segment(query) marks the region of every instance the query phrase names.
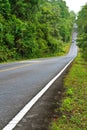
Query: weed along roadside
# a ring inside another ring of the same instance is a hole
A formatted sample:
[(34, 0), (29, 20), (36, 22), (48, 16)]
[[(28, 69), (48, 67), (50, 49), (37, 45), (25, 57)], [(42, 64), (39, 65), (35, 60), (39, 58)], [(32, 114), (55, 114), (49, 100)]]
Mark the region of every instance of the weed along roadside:
[(87, 71), (86, 66), (87, 68), (87, 62), (82, 59), (80, 55), (80, 53), (73, 63), (71, 68), (70, 69), (68, 73), (64, 79), (64, 91), (62, 95), (63, 95), (62, 100), (60, 106), (60, 108), (56, 108), (55, 111), (58, 113), (57, 118), (53, 118), (50, 126), (49, 127), (50, 130), (87, 130), (87, 99)]

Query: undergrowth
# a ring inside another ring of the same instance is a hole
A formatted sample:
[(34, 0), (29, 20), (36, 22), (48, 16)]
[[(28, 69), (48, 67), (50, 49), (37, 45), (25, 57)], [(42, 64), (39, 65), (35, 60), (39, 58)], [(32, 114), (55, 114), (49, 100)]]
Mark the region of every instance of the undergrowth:
[(63, 94), (63, 98), (62, 100), (61, 107), (58, 109), (61, 114), (56, 120), (53, 120), (51, 125), (50, 130), (87, 130), (87, 62), (82, 59), (80, 55), (80, 53), (73, 63), (71, 68), (70, 69), (68, 74), (67, 75), (64, 80), (64, 88), (65, 90)]
[[(62, 51), (53, 53), (46, 54), (39, 56), (41, 57), (37, 57), (29, 58), (30, 59), (23, 57), (25, 58), (13, 59), (15, 58), (7, 60), (6, 60), (2, 62), (0, 60), (0, 64), (12, 62), (24, 60), (29, 60), (41, 58), (48, 58), (61, 56), (65, 55), (69, 52), (70, 46), (70, 44), (69, 43), (65, 43), (62, 47)], [(3, 57), (4, 57), (4, 56), (3, 55)]]

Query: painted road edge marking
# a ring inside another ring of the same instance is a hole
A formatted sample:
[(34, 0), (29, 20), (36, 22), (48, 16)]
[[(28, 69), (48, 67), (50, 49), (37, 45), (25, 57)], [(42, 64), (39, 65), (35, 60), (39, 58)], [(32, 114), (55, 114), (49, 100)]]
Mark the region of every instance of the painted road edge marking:
[(13, 130), (14, 127), (15, 129), (15, 127), (19, 122), (25, 115), (32, 107), (39, 99), (48, 89), (49, 87), (50, 89), (50, 87), (54, 82), (64, 71), (71, 63), (74, 59), (70, 60), (68, 64), (54, 77), (41, 91), (27, 103), (21, 111), (7, 124), (3, 129), (4, 130)]

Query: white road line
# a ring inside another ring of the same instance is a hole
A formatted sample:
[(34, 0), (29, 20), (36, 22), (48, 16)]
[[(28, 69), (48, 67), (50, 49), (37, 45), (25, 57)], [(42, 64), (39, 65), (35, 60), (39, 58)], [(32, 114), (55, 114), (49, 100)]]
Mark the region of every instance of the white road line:
[(30, 99), (32, 100), (27, 103), (29, 104), (26, 104), (22, 110), (8, 123), (3, 129), (4, 130), (13, 130), (14, 127), (15, 129), (15, 127), (19, 122), (31, 108), (38, 100), (48, 89), (49, 87), (50, 89), (50, 87), (54, 82), (64, 71), (71, 63), (73, 60), (73, 59), (59, 72), (46, 86), (32, 99)]

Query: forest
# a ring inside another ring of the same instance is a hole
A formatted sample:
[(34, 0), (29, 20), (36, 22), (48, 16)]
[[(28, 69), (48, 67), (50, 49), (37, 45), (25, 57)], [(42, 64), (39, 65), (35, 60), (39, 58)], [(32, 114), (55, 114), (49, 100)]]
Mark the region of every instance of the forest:
[[(59, 53), (63, 51), (63, 47), (66, 43), (70, 42), (72, 33), (73, 25), (75, 18), (75, 14), (72, 10), (71, 13), (63, 0), (0, 0), (0, 62), (16, 59), (15, 60), (23, 59), (27, 59), (40, 57), (44, 57), (52, 54), (54, 55)], [(87, 17), (87, 13), (84, 14), (86, 15), (82, 15), (87, 9), (87, 4), (83, 9), (83, 11), (79, 13), (78, 22), (80, 33), (82, 34), (83, 31), (85, 31), (85, 36), (81, 35), (79, 41), (80, 41), (84, 40), (84, 45), (81, 46), (86, 46), (85, 45), (85, 41), (84, 39), (87, 38), (87, 25), (86, 21)], [(81, 20), (84, 24), (82, 28), (80, 28), (81, 24)]]
[(78, 27), (78, 41), (77, 39), (78, 43), (78, 44), (81, 49), (82, 54), (83, 58), (87, 61), (87, 3), (86, 5), (82, 7), (81, 11), (79, 12), (77, 21)]

